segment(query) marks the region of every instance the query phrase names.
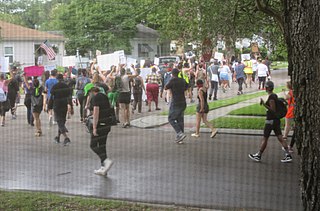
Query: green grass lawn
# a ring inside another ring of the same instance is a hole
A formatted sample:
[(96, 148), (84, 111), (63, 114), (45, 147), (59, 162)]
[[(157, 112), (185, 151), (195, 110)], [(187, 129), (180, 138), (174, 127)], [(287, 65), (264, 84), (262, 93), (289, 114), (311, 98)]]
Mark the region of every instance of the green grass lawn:
[[(242, 129), (252, 129), (263, 130), (265, 123), (265, 119), (264, 117), (248, 118), (228, 117), (222, 117), (209, 121), (214, 124), (214, 127), (219, 128)], [(284, 128), (284, 119), (282, 119), (281, 122), (281, 127)]]
[(12, 211), (19, 210), (23, 211), (36, 210), (91, 210), (104, 210), (125, 211), (123, 210), (139, 211), (160, 210), (158, 211), (173, 210), (199, 210), (199, 209), (176, 207), (164, 207), (148, 205), (126, 202), (110, 200), (98, 199), (81, 197), (65, 196), (50, 193), (34, 192), (28, 192), (6, 191), (0, 190), (0, 210)]
[(264, 116), (266, 115), (266, 111), (265, 107), (260, 105), (261, 104), (255, 104), (248, 106), (231, 111), (228, 115), (234, 115), (251, 116)]
[(288, 62), (286, 61), (275, 61), (271, 63), (271, 68), (274, 70), (286, 68), (288, 68)]

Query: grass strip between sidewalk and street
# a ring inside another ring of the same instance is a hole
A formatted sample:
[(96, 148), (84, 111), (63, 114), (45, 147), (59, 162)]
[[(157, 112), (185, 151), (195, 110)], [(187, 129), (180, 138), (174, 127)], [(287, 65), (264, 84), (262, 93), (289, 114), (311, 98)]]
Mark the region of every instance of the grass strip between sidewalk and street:
[(145, 204), (134, 203), (121, 201), (109, 200), (101, 199), (89, 198), (74, 196), (68, 196), (55, 194), (51, 193), (41, 192), (14, 191), (8, 191), (0, 190), (0, 210), (42, 210), (108, 210), (121, 211), (125, 210), (138, 211), (158, 210), (161, 211), (182, 210), (186, 211), (197, 210), (201, 210), (196, 208), (174, 207), (169, 207)]
[[(263, 130), (265, 123), (265, 118), (263, 117), (250, 118), (234, 117), (221, 117), (210, 121), (214, 126), (216, 128), (220, 128), (239, 129), (248, 129)], [(281, 122), (281, 127), (283, 130), (284, 126), (284, 119), (282, 119)]]
[[(209, 110), (212, 110), (232, 105), (245, 101), (259, 97), (267, 96), (267, 95), (266, 91), (259, 91), (259, 92), (248, 94), (241, 95), (226, 99), (219, 100), (207, 103), (209, 104)], [(196, 105), (187, 106), (187, 107), (185, 111), (185, 115), (195, 115), (196, 113)], [(274, 89), (274, 92), (277, 93), (281, 92), (284, 87), (285, 86), (281, 86)], [(168, 112), (165, 113), (168, 114)]]
[(265, 116), (266, 114), (266, 109), (265, 107), (260, 105), (261, 104), (255, 104), (234, 110), (228, 113), (228, 115), (232, 115), (249, 116)]

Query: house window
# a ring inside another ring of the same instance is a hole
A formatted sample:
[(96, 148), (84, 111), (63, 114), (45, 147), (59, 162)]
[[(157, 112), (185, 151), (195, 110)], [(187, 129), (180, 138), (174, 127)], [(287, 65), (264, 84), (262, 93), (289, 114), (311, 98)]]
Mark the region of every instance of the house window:
[(138, 57), (149, 57), (149, 52), (151, 52), (154, 50), (147, 44), (138, 44)]
[(12, 64), (14, 60), (13, 47), (5, 47), (4, 50), (4, 56), (9, 58), (9, 63)]

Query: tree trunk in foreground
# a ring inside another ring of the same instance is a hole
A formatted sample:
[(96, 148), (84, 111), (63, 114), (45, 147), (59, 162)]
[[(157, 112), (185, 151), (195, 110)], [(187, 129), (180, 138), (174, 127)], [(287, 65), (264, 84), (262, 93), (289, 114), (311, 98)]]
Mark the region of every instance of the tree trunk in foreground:
[(304, 210), (313, 211), (320, 211), (320, 183), (319, 185), (320, 177), (320, 123), (320, 18), (319, 14), (320, 8), (320, 0), (283, 0), (284, 4), (284, 33), (288, 48), (289, 70), (293, 84), (296, 105), (295, 110), (295, 121), (296, 125), (295, 130), (296, 141), (299, 153), (301, 156), (301, 193)]

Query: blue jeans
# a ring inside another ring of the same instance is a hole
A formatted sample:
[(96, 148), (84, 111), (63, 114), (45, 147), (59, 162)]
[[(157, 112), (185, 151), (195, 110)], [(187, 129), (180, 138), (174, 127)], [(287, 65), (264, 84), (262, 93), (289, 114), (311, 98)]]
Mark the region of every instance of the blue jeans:
[(186, 107), (186, 102), (182, 102), (180, 103), (171, 103), (170, 106), (168, 120), (171, 125), (177, 134), (183, 133), (184, 131), (184, 111)]

